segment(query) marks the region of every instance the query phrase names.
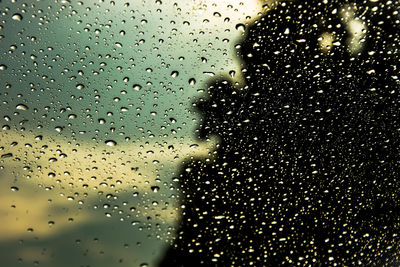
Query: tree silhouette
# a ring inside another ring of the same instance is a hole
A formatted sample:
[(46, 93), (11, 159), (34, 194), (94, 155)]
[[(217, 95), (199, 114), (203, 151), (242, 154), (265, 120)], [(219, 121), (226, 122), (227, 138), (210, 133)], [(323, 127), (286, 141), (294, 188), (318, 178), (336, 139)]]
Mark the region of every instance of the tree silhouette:
[[(185, 197), (183, 220), (176, 240), (161, 263), (161, 266), (244, 266), (315, 265), (320, 266), (349, 265), (400, 265), (400, 244), (398, 234), (400, 230), (400, 178), (399, 70), (399, 3), (366, 1), (361, 4), (349, 4), (345, 1), (292, 1), (279, 4), (248, 29), (248, 35), (241, 47), (240, 52), (246, 64), (244, 72), (249, 87), (238, 91), (226, 82), (213, 83), (209, 88), (210, 98), (196, 103), (204, 118), (199, 132), (202, 138), (215, 133), (222, 138), (217, 158), (210, 161), (195, 160), (184, 167), (180, 179), (181, 192)], [(352, 34), (347, 27), (345, 11), (350, 12), (366, 25), (360, 49), (351, 49), (348, 43)], [(324, 32), (333, 36), (331, 47), (321, 48)]]

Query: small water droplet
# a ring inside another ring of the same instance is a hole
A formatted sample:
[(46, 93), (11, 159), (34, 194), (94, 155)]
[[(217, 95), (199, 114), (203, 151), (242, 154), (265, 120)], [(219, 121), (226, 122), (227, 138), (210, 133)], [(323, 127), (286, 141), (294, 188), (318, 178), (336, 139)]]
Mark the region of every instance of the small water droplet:
[(135, 91), (140, 91), (142, 87), (143, 86), (137, 85), (139, 84), (135, 84), (134, 83), (133, 88)]
[(15, 192), (20, 190), (19, 189), (19, 188), (15, 186), (12, 186), (11, 189), (11, 191)]
[(244, 24), (237, 24), (235, 28), (236, 28), (236, 30), (243, 32), (244, 32), (246, 28)]
[(179, 73), (178, 71), (175, 71), (171, 72), (171, 77), (175, 78), (176, 77), (180, 74)]
[(3, 71), (7, 69), (7, 66), (3, 64), (0, 64), (0, 71)]
[(189, 85), (195, 85), (196, 84), (196, 80), (194, 78), (190, 78), (192, 79), (189, 79)]
[(80, 90), (84, 89), (85, 86), (82, 84), (77, 84), (76, 87), (76, 89)]
[(105, 143), (107, 146), (116, 146), (117, 144), (117, 142), (113, 140), (106, 140)]
[(157, 192), (161, 189), (157, 186), (152, 186), (151, 189), (153, 192)]

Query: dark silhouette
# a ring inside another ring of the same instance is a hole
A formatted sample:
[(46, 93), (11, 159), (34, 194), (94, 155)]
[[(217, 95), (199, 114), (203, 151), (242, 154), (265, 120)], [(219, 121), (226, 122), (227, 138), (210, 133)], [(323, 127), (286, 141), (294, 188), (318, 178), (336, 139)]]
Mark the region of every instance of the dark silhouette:
[[(398, 4), (378, 1), (346, 6), (343, 1), (306, 1), (296, 1), (280, 4), (249, 28), (249, 33), (240, 50), (246, 64), (247, 89), (237, 91), (228, 83), (215, 83), (209, 87), (210, 99), (197, 101), (197, 106), (204, 116), (200, 131), (201, 138), (217, 133), (222, 139), (216, 160), (209, 161), (195, 160), (184, 167), (180, 179), (181, 192), (185, 197), (183, 218), (177, 239), (163, 260), (160, 266), (272, 266), (289, 265), (337, 266), (376, 265), (398, 266), (400, 262), (400, 131), (399, 64), (399, 25)], [(346, 42), (351, 36), (341, 13), (344, 8), (367, 23), (362, 50), (351, 52)], [(337, 43), (325, 52), (320, 48), (321, 36), (326, 32), (331, 33)]]

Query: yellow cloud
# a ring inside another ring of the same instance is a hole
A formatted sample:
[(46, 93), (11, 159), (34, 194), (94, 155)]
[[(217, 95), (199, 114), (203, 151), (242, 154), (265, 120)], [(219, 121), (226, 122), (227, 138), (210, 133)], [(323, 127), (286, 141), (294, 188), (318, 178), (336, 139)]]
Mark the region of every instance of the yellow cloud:
[[(0, 165), (4, 168), (0, 171), (1, 179), (1, 195), (0, 199), (4, 205), (0, 206), (0, 219), (4, 225), (0, 230), (0, 239), (29, 235), (29, 228), (33, 228), (36, 235), (45, 236), (81, 222), (85, 222), (91, 219), (88, 208), (76, 213), (73, 224), (69, 222), (70, 214), (55, 212), (56, 208), (75, 210), (80, 206), (95, 203), (100, 191), (101, 195), (138, 192), (144, 194), (150, 194), (164, 183), (171, 183), (172, 178), (185, 158), (212, 156), (217, 139), (195, 143), (171, 141), (162, 144), (155, 141), (153, 143), (116, 145), (111, 147), (104, 144), (97, 144), (85, 143), (78, 146), (60, 138), (54, 137), (38, 137), (29, 132), (1, 131), (0, 136), (4, 149), (1, 155), (13, 155), (1, 158)], [(164, 204), (155, 202), (150, 207), (138, 205), (135, 213), (139, 219), (150, 216), (156, 220), (172, 224), (178, 219), (177, 204), (174, 199), (169, 199), (170, 205), (166, 208)], [(159, 178), (161, 172), (165, 177)], [(57, 222), (53, 226), (51, 222)]]

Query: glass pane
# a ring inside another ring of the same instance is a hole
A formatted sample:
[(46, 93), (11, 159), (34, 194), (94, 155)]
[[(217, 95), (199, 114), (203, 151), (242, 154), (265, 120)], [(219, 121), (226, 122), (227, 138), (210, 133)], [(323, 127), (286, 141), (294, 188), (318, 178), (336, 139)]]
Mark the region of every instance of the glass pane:
[(191, 0), (87, 1), (61, 0), (23, 1), (0, 1), (0, 101), (0, 185), (1, 211), (0, 246), (3, 265), (8, 266), (214, 266), (274, 266), (287, 265), (348, 266), (361, 265), (396, 266), (400, 264), (399, 149), (399, 75), (400, 1), (341, 1)]

